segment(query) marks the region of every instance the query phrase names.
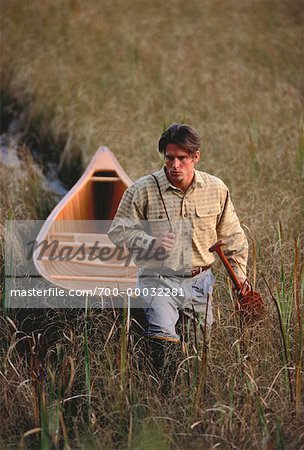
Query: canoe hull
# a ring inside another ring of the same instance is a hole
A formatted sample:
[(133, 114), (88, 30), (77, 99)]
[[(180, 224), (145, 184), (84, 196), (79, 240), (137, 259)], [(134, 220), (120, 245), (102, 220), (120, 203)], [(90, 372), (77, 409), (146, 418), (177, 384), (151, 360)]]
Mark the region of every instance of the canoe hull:
[(61, 200), (51, 213), (43, 225), (36, 239), (38, 246), (33, 255), (34, 264), (39, 274), (53, 284), (67, 290), (93, 290), (101, 292), (102, 288), (108, 288), (116, 291), (125, 292), (135, 287), (137, 267), (131, 260), (130, 256), (125, 249), (118, 249), (112, 244), (107, 235), (111, 221), (114, 217), (121, 198), (124, 192), (132, 182), (108, 148), (102, 146), (96, 153), (83, 175), (74, 186)]

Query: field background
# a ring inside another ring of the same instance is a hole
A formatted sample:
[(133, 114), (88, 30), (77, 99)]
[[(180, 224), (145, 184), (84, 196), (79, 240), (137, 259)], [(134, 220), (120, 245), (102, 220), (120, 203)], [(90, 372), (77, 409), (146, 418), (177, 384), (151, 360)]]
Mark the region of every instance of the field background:
[[(215, 301), (216, 325), (210, 339), (207, 369), (202, 363), (201, 349), (193, 346), (193, 329), (187, 349), (189, 359), (181, 366), (173, 392), (164, 399), (147, 371), (136, 366), (138, 347), (128, 337), (124, 320), (104, 313), (50, 311), (43, 317), (12, 312), (1, 316), (2, 355), (0, 384), (4, 400), (2, 409), (3, 447), (54, 448), (240, 448), (300, 448), (303, 443), (303, 330), (301, 310), (303, 306), (303, 192), (304, 167), (303, 82), (304, 65), (303, 44), (304, 4), (303, 0), (232, 0), (102, 1), (11, 0), (1, 2), (1, 130), (7, 141), (17, 136), (17, 152), (23, 162), (17, 167), (0, 166), (1, 212), (1, 235), (5, 219), (44, 219), (57, 200), (45, 191), (43, 181), (50, 161), (57, 166), (57, 175), (70, 187), (100, 145), (109, 146), (132, 179), (160, 168), (161, 162), (157, 150), (157, 141), (163, 130), (173, 122), (186, 122), (195, 127), (203, 138), (202, 157), (199, 168), (222, 178), (230, 188), (233, 200), (250, 242), (249, 275), (266, 297), (268, 314), (262, 323), (250, 329), (240, 330), (223, 271), (219, 270)], [(278, 303), (283, 329), (280, 333), (279, 318), (262, 276), (263, 272)], [(43, 384), (32, 365), (43, 364)], [(55, 328), (52, 339), (46, 331)], [(38, 332), (47, 340), (39, 341)]]

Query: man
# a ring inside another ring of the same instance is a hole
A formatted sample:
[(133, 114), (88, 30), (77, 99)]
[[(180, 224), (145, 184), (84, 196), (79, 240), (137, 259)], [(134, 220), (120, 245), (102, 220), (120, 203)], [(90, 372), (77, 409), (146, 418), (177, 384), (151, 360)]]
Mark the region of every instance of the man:
[(215, 258), (208, 250), (217, 240), (222, 239), (226, 242), (224, 251), (239, 278), (245, 282), (248, 246), (246, 238), (233, 207), (228, 189), (219, 178), (194, 169), (200, 158), (200, 139), (196, 131), (188, 125), (176, 123), (170, 126), (162, 135), (159, 141), (159, 152), (163, 154), (165, 165), (160, 171), (140, 178), (125, 192), (109, 231), (109, 238), (118, 246), (125, 246), (133, 252), (134, 258), (140, 268), (138, 275), (138, 286), (141, 290), (146, 321), (145, 334), (153, 343), (179, 342), (180, 338), (176, 331), (180, 309), (206, 314), (208, 327), (213, 323), (211, 300), (214, 278), (211, 271), (211, 266)]

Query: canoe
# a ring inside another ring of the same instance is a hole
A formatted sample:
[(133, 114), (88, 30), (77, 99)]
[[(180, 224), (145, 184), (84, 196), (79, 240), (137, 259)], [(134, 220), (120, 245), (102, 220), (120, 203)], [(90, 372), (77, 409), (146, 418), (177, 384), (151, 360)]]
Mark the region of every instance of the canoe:
[(33, 253), (33, 262), (39, 274), (54, 285), (69, 290), (94, 290), (99, 297), (103, 292), (124, 292), (135, 287), (137, 269), (126, 249), (118, 249), (108, 238), (107, 233), (124, 191), (132, 182), (110, 150), (105, 147), (101, 147), (97, 151), (89, 165), (81, 177), (71, 190), (65, 195), (51, 213), (43, 225), (36, 239), (35, 249)]

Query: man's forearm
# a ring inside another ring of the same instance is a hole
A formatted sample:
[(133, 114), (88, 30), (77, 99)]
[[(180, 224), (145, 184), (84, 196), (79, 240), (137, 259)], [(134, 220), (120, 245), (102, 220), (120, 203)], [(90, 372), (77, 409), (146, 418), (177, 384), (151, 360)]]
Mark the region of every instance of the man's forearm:
[(155, 238), (149, 235), (143, 230), (135, 229), (131, 229), (127, 227), (123, 224), (112, 224), (112, 225), (108, 233), (110, 239), (116, 246), (121, 247), (126, 246), (130, 250), (134, 251), (139, 250), (148, 250), (152, 243)]

